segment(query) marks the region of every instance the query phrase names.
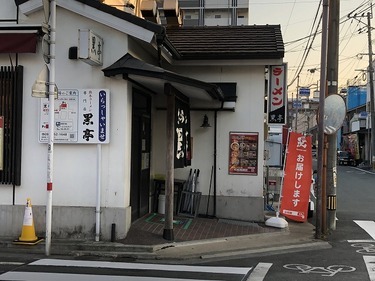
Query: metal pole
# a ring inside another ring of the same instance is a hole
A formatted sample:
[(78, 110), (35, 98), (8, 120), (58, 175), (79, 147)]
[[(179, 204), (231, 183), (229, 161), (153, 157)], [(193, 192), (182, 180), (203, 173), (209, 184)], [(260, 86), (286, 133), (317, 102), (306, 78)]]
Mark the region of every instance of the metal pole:
[(371, 19), (372, 15), (369, 11), (367, 14), (368, 40), (369, 64), (368, 70), (369, 74), (369, 81), (370, 99), (370, 103), (371, 125), (371, 152), (372, 158), (370, 159), (373, 171), (375, 168), (375, 117), (374, 104), (375, 106), (374, 99), (374, 80), (373, 76), (374, 72), (373, 63), (372, 53), (371, 30)]
[(324, 149), (325, 145), (324, 126), (324, 105), (326, 93), (326, 79), (327, 53), (328, 45), (327, 47), (328, 27), (328, 0), (324, 0), (323, 4), (322, 37), (321, 62), (320, 91), (319, 102), (319, 108), (318, 141), (318, 159), (317, 197), (316, 225), (316, 238), (322, 238), (322, 234), (326, 227), (323, 225), (323, 221), (325, 221), (325, 207), (324, 202), (325, 200), (322, 195), (325, 193), (325, 183), (323, 179), (324, 165)]
[(174, 191), (174, 144), (175, 110), (175, 95), (173, 87), (169, 84), (165, 84), (164, 91), (167, 96), (167, 109), (166, 124), (167, 130), (166, 134), (167, 140), (166, 175), (165, 184), (165, 194), (166, 198), (165, 203), (165, 221), (163, 233), (163, 238), (170, 241), (174, 241), (173, 224), (173, 213)]
[(95, 210), (96, 216), (96, 226), (95, 241), (99, 242), (100, 238), (100, 227), (101, 221), (100, 223), (101, 205), (101, 172), (102, 168), (101, 164), (102, 160), (102, 149), (101, 144), (97, 144), (97, 190), (96, 197), (97, 195), (96, 206), (96, 212)]
[(55, 126), (54, 115), (55, 108), (54, 104), (55, 98), (55, 60), (56, 22), (56, 4), (55, 0), (50, 0), (50, 52), (49, 75), (49, 139), (48, 144), (47, 167), (47, 193), (46, 216), (46, 235), (45, 252), (46, 256), (50, 256), (51, 240), (52, 211), (53, 168), (53, 157), (54, 135), (54, 130)]
[[(340, 19), (339, 15), (340, 7), (340, 0), (330, 0), (329, 5), (329, 25), (327, 66), (328, 94), (329, 95), (338, 93), (338, 52), (339, 30)], [(336, 165), (337, 145), (337, 133), (335, 133), (327, 136), (328, 143), (327, 158), (326, 184), (327, 192), (327, 214), (328, 230), (336, 230), (336, 196), (337, 192), (336, 179), (337, 169)]]
[(297, 132), (298, 124), (298, 115), (299, 99), (299, 74), (297, 77), (297, 87), (296, 98), (295, 119), (295, 132)]

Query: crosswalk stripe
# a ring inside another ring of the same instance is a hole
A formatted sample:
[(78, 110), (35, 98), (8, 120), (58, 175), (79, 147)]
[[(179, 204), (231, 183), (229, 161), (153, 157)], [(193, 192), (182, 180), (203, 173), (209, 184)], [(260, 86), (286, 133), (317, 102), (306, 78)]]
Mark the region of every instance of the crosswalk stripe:
[(267, 273), (271, 267), (272, 265), (272, 263), (258, 263), (258, 264), (254, 269), (247, 280), (248, 281), (263, 281)]
[[(83, 281), (151, 281), (176, 280), (175, 278), (159, 277), (152, 277), (130, 276), (119, 276), (101, 275), (79, 274), (55, 273), (33, 272), (8, 272), (0, 276), (0, 280), (25, 281), (64, 281), (68, 280)], [(177, 279), (180, 281), (192, 281), (192, 279)], [(194, 279), (194, 281), (206, 281), (204, 280)], [(219, 280), (213, 280), (216, 281), (221, 281)]]
[[(252, 267), (231, 267), (209, 266), (176, 265), (164, 264), (156, 264), (134, 263), (118, 262), (96, 261), (68, 260), (59, 259), (40, 259), (24, 266), (2, 274), (0, 274), (0, 280), (29, 281), (63, 281), (67, 280), (88, 281), (116, 281), (120, 280), (135, 281), (154, 281), (171, 280), (188, 281), (208, 281), (206, 280), (221, 281), (227, 280), (229, 281), (242, 280), (251, 272)], [(261, 279), (256, 279), (253, 281), (261, 281)], [(257, 270), (261, 271), (260, 265)]]
[(365, 262), (367, 270), (369, 275), (370, 281), (375, 281), (375, 265), (374, 267), (375, 261), (375, 256), (363, 256), (363, 258)]
[(55, 259), (42, 259), (31, 263), (28, 265), (35, 266), (56, 266), (79, 267), (109, 268), (124, 269), (151, 270), (172, 271), (195, 272), (221, 273), (230, 274), (240, 274), (245, 275), (253, 268), (249, 267), (225, 267), (203, 266), (172, 265), (154, 264), (132, 263), (113, 262), (93, 261), (66, 260)]
[(375, 222), (373, 221), (355, 220), (353, 221), (358, 225), (364, 230), (374, 239), (375, 239)]
[(348, 243), (374, 243), (375, 241), (375, 240), (371, 239), (360, 239), (358, 240), (347, 240)]

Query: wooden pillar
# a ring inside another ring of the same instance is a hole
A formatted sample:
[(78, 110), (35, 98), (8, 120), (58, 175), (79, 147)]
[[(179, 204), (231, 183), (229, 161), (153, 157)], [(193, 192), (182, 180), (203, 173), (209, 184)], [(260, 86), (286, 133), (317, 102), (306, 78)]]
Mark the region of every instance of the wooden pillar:
[(170, 84), (166, 83), (164, 87), (164, 92), (167, 98), (167, 105), (166, 128), (166, 167), (165, 190), (165, 194), (166, 198), (165, 203), (165, 224), (163, 234), (163, 238), (170, 241), (174, 241), (173, 226), (173, 213), (174, 191), (174, 148), (175, 114), (175, 96), (173, 87)]

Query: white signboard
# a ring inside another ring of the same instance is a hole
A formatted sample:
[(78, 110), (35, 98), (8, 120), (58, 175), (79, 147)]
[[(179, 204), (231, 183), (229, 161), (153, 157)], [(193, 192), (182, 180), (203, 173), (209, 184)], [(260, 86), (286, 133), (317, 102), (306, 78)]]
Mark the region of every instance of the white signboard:
[(78, 50), (79, 58), (91, 65), (103, 65), (103, 39), (98, 35), (92, 31), (87, 29), (79, 29), (79, 43)]
[[(55, 101), (55, 110), (54, 118), (55, 124), (54, 143), (69, 143), (92, 144), (109, 143), (109, 118), (110, 114), (109, 89), (64, 89), (59, 91), (58, 97)], [(39, 130), (39, 141), (47, 144), (49, 135), (49, 102), (46, 97), (41, 100)]]

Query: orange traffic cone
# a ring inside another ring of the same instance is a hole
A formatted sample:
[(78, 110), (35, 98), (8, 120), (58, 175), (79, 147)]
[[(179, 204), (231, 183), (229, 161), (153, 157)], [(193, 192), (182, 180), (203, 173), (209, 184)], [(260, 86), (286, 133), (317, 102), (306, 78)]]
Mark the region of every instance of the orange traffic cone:
[(18, 240), (15, 240), (14, 243), (17, 244), (36, 245), (34, 244), (38, 243), (44, 239), (42, 239), (38, 238), (35, 233), (35, 229), (34, 224), (32, 211), (31, 200), (30, 198), (27, 198), (27, 202), (26, 204), (21, 235)]

